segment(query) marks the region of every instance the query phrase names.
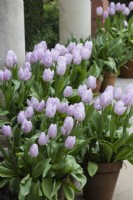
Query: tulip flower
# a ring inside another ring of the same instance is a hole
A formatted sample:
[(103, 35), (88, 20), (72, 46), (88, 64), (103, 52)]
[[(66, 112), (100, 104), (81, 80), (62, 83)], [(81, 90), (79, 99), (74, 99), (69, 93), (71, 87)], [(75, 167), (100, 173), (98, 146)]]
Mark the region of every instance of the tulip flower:
[(11, 137), (12, 135), (12, 131), (10, 126), (8, 125), (3, 125), (1, 131), (3, 135), (7, 137)]
[(57, 134), (57, 125), (55, 124), (51, 124), (48, 129), (48, 136), (51, 138), (55, 138)]
[(31, 157), (36, 158), (38, 155), (39, 154), (38, 149), (38, 145), (36, 144), (32, 144), (31, 148), (30, 146), (29, 154)]
[(73, 91), (71, 86), (67, 86), (64, 90), (63, 94), (65, 98), (66, 97), (70, 97), (71, 96)]
[(39, 137), (38, 140), (38, 144), (41, 146), (46, 145), (49, 139), (49, 136), (47, 135), (43, 132), (42, 132)]
[(67, 131), (65, 132), (69, 132), (73, 129), (74, 123), (74, 121), (72, 117), (68, 116), (67, 116), (64, 121), (63, 128)]
[(74, 136), (68, 136), (65, 142), (65, 147), (68, 149), (72, 149), (74, 146), (76, 141), (76, 137)]
[(54, 76), (54, 70), (51, 71), (50, 69), (45, 69), (43, 73), (43, 80), (47, 82), (53, 81), (52, 80)]

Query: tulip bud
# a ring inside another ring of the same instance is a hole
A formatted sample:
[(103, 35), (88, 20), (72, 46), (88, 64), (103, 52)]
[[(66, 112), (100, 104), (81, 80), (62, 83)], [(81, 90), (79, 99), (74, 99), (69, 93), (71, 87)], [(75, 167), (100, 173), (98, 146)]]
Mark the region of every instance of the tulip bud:
[(7, 69), (4, 71), (4, 79), (5, 81), (9, 81), (11, 78), (11, 71)]
[(61, 130), (62, 135), (66, 135), (67, 131), (65, 130), (63, 126), (62, 125)]
[(85, 110), (80, 107), (77, 107), (74, 112), (74, 119), (80, 122), (84, 120), (85, 118)]
[(73, 91), (71, 86), (67, 86), (64, 90), (63, 94), (65, 98), (66, 97), (70, 97), (71, 96)]
[(26, 118), (25, 112), (24, 111), (20, 111), (17, 117), (17, 122), (20, 124), (24, 123), (23, 122)]
[(81, 58), (84, 60), (88, 60), (90, 58), (91, 54), (91, 50), (87, 48), (83, 47), (82, 47), (80, 51)]
[(47, 135), (43, 132), (42, 132), (39, 137), (38, 142), (40, 146), (46, 145), (49, 139), (48, 135)]
[(31, 63), (35, 63), (38, 62), (39, 58), (38, 57), (38, 52), (35, 50), (34, 50), (31, 55), (30, 60)]
[(103, 8), (100, 6), (96, 8), (96, 13), (98, 16), (102, 16), (103, 12)]
[(109, 17), (109, 14), (107, 10), (103, 12), (103, 19), (105, 19)]
[(122, 90), (119, 86), (119, 88), (116, 88), (114, 92), (114, 97), (116, 100), (120, 100), (122, 97)]
[(53, 81), (52, 80), (54, 76), (54, 70), (51, 71), (50, 69), (45, 69), (43, 73), (43, 80), (47, 82)]
[(32, 52), (27, 52), (29, 53), (26, 53), (25, 57), (25, 61), (28, 61), (30, 63), (31, 62), (31, 58)]
[(26, 119), (24, 120), (23, 121), (21, 127), (22, 131), (25, 133), (29, 133), (32, 129), (32, 125), (31, 121), (27, 121)]
[(55, 124), (51, 124), (49, 128), (48, 129), (48, 136), (51, 138), (55, 138), (57, 134), (57, 125)]
[(101, 94), (100, 99), (100, 104), (102, 107), (106, 107), (111, 104), (113, 99), (112, 94), (110, 94), (110, 93), (105, 91), (105, 92)]
[(131, 1), (128, 6), (131, 12), (133, 9), (133, 1)]
[(67, 116), (64, 121), (63, 128), (67, 131), (65, 132), (70, 132), (72, 129), (74, 125), (74, 121), (72, 117)]
[(82, 100), (82, 102), (86, 103), (90, 103), (91, 102), (93, 97), (92, 90), (90, 89), (88, 90), (86, 90), (86, 92), (82, 94), (81, 98)]
[(50, 103), (46, 105), (46, 109), (45, 114), (48, 118), (53, 118), (55, 116), (56, 112), (56, 106), (51, 104), (52, 103)]
[(32, 107), (30, 106), (26, 108), (25, 113), (26, 118), (29, 118), (27, 119), (32, 118), (33, 114), (34, 116), (34, 111)]
[(123, 101), (121, 100), (120, 100), (116, 102), (114, 108), (114, 112), (118, 115), (123, 115), (127, 108), (128, 107), (123, 106), (125, 105)]
[(38, 156), (39, 152), (38, 151), (38, 145), (36, 144), (32, 144), (32, 146), (31, 146), (29, 151), (29, 155), (34, 158)]
[(70, 105), (69, 107), (68, 105), (67, 111), (67, 115), (70, 116), (74, 116), (74, 111), (75, 109), (74, 105)]
[(87, 80), (87, 84), (88, 88), (91, 88), (92, 90), (96, 88), (96, 78), (92, 76), (89, 76)]
[(89, 49), (92, 50), (93, 46), (93, 45), (92, 41), (86, 41), (84, 45), (84, 47)]
[(31, 71), (31, 66), (30, 62), (26, 61), (24, 64), (24, 68), (28, 68), (29, 71)]
[(78, 88), (78, 95), (81, 97), (83, 93), (85, 93), (87, 90), (87, 85), (83, 84), (85, 85), (80, 85)]
[(35, 109), (36, 111), (41, 112), (43, 110), (45, 105), (45, 101), (43, 99)]
[(11, 137), (12, 135), (12, 131), (10, 126), (8, 125), (3, 125), (1, 130), (3, 135), (7, 137)]
[(73, 63), (77, 65), (79, 65), (81, 63), (82, 59), (80, 53), (80, 51), (75, 49), (74, 51), (73, 49)]
[(72, 149), (74, 146), (76, 141), (76, 137), (74, 136), (68, 136), (65, 142), (65, 147), (68, 149)]
[(98, 111), (102, 110), (102, 106), (101, 106), (99, 97), (95, 100), (94, 104), (94, 108)]
[(57, 109), (59, 113), (66, 113), (67, 112), (68, 104), (69, 103), (63, 102), (59, 104), (57, 108)]

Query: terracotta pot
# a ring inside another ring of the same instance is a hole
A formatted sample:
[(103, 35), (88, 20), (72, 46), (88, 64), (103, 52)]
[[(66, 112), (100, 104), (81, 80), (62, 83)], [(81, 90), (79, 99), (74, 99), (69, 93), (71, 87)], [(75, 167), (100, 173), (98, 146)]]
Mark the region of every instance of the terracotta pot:
[(110, 85), (114, 86), (116, 78), (116, 75), (113, 73), (109, 72), (105, 72), (104, 74), (104, 78), (102, 84), (101, 85), (100, 92), (105, 92), (103, 91), (107, 88), (106, 87)]
[(128, 61), (125, 66), (120, 69), (120, 76), (118, 77), (125, 78), (133, 78), (133, 61)]
[(101, 87), (102, 81), (99, 79), (96, 80), (96, 85), (97, 85), (96, 89), (93, 90), (93, 93), (99, 93)]
[(122, 166), (122, 162), (116, 162), (118, 163), (100, 164), (99, 165), (98, 171), (92, 178), (88, 175), (87, 170), (87, 166), (85, 163), (84, 171), (87, 178), (87, 183), (83, 189), (83, 195), (86, 200), (111, 200), (113, 195), (116, 184), (120, 170)]

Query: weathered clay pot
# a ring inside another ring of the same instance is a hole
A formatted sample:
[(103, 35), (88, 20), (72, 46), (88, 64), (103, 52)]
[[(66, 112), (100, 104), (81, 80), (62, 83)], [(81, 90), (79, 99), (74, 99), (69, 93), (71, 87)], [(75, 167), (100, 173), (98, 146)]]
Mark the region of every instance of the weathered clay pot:
[(120, 72), (120, 76), (118, 77), (125, 78), (133, 78), (133, 61), (128, 61), (125, 66), (121, 67)]
[(87, 172), (87, 165), (85, 165), (84, 170), (84, 172), (87, 178), (87, 183), (83, 189), (83, 195), (86, 200), (111, 200), (113, 196), (114, 191), (117, 181), (120, 170), (122, 166), (122, 162), (116, 162), (118, 163), (100, 164), (99, 165), (98, 172), (92, 177), (89, 176)]
[(101, 87), (102, 81), (99, 79), (97, 79), (96, 82), (96, 89), (93, 90), (93, 93), (99, 93)]
[(109, 72), (105, 72), (104, 74), (104, 78), (102, 84), (101, 85), (100, 92), (105, 92), (103, 91), (107, 88), (106, 87), (110, 85), (114, 86), (116, 78), (116, 75), (113, 73)]

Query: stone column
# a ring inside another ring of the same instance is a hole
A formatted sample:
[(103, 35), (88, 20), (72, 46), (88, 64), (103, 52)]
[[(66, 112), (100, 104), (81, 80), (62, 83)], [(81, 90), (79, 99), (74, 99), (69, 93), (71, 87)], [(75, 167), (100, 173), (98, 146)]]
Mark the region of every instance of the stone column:
[(12, 50), (15, 51), (16, 54), (20, 65), (24, 62), (25, 48), (24, 26), (24, 15), (23, 0), (0, 0), (0, 67), (3, 68), (6, 54), (8, 50)]
[(60, 12), (59, 21), (59, 29), (60, 39), (60, 43), (66, 43), (68, 39), (71, 39), (71, 34), (77, 39), (84, 38), (82, 39), (86, 39), (91, 33), (91, 4), (90, 0), (59, 0), (59, 14)]
[(103, 7), (103, 10), (107, 10), (109, 2), (108, 4), (108, 0), (91, 0), (91, 12), (92, 10), (91, 15), (91, 34), (94, 35), (95, 35), (95, 34), (97, 27), (96, 19), (97, 17), (96, 12), (96, 8), (100, 6)]

